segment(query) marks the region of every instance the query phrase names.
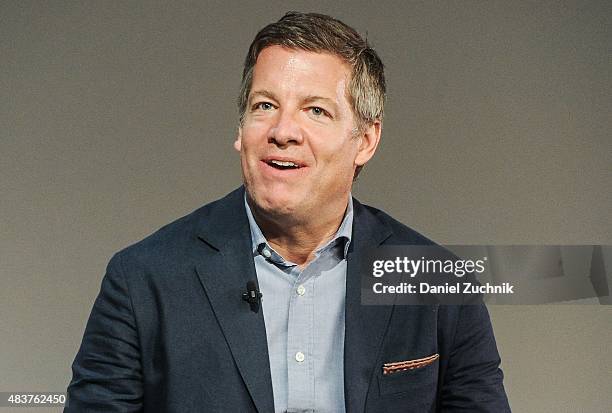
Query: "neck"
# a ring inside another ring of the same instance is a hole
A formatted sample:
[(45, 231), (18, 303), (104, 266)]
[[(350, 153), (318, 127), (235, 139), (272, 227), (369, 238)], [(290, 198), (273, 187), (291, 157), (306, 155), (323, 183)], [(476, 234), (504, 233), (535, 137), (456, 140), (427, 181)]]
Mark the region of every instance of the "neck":
[(248, 202), (256, 222), (269, 244), (284, 258), (299, 265), (304, 267), (313, 260), (315, 251), (329, 241), (337, 232), (343, 220), (348, 204), (348, 199), (335, 207), (326, 206), (325, 210), (326, 214), (321, 214), (320, 211), (301, 219), (295, 215), (287, 216), (273, 216), (260, 209), (247, 197)]

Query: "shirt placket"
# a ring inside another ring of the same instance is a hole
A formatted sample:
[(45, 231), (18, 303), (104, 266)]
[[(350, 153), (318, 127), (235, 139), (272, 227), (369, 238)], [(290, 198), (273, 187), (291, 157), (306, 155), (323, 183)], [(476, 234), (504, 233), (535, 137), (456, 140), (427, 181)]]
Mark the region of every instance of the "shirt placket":
[(314, 309), (314, 278), (312, 271), (314, 262), (302, 271), (296, 266), (292, 271), (296, 278), (292, 288), (289, 309), (287, 344), (288, 388), (288, 412), (314, 412), (314, 359), (313, 355)]

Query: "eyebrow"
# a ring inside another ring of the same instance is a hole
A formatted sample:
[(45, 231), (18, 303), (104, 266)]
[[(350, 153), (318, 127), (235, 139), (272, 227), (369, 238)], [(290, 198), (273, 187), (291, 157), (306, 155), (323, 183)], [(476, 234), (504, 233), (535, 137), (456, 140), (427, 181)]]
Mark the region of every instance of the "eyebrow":
[(255, 97), (260, 96), (266, 97), (266, 98), (274, 100), (278, 100), (273, 92), (263, 89), (261, 90), (253, 91), (250, 95), (249, 99), (249, 103), (252, 102)]

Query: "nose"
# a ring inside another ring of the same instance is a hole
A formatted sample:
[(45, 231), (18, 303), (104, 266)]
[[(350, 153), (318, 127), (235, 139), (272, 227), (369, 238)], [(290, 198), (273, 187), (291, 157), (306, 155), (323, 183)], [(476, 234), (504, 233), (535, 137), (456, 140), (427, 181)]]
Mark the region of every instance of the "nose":
[(269, 132), (268, 142), (276, 145), (280, 147), (285, 147), (293, 144), (300, 145), (303, 141), (303, 131), (297, 117), (292, 111), (279, 109), (275, 120)]

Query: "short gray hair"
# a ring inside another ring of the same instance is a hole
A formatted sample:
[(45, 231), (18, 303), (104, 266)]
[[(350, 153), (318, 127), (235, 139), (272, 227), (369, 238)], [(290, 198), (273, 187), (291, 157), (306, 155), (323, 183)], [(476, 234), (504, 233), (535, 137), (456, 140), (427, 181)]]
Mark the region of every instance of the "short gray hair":
[(240, 124), (243, 123), (252, 84), (253, 69), (257, 59), (262, 50), (269, 46), (278, 45), (289, 48), (315, 52), (327, 52), (339, 57), (351, 67), (351, 77), (348, 89), (348, 97), (357, 120), (357, 126), (360, 130), (377, 120), (382, 121), (386, 89), (383, 64), (377, 53), (369, 45), (366, 39), (362, 38), (356, 30), (338, 20), (326, 15), (315, 13), (292, 12), (287, 13), (279, 20), (266, 26), (258, 32), (250, 46), (245, 60), (238, 104)]

